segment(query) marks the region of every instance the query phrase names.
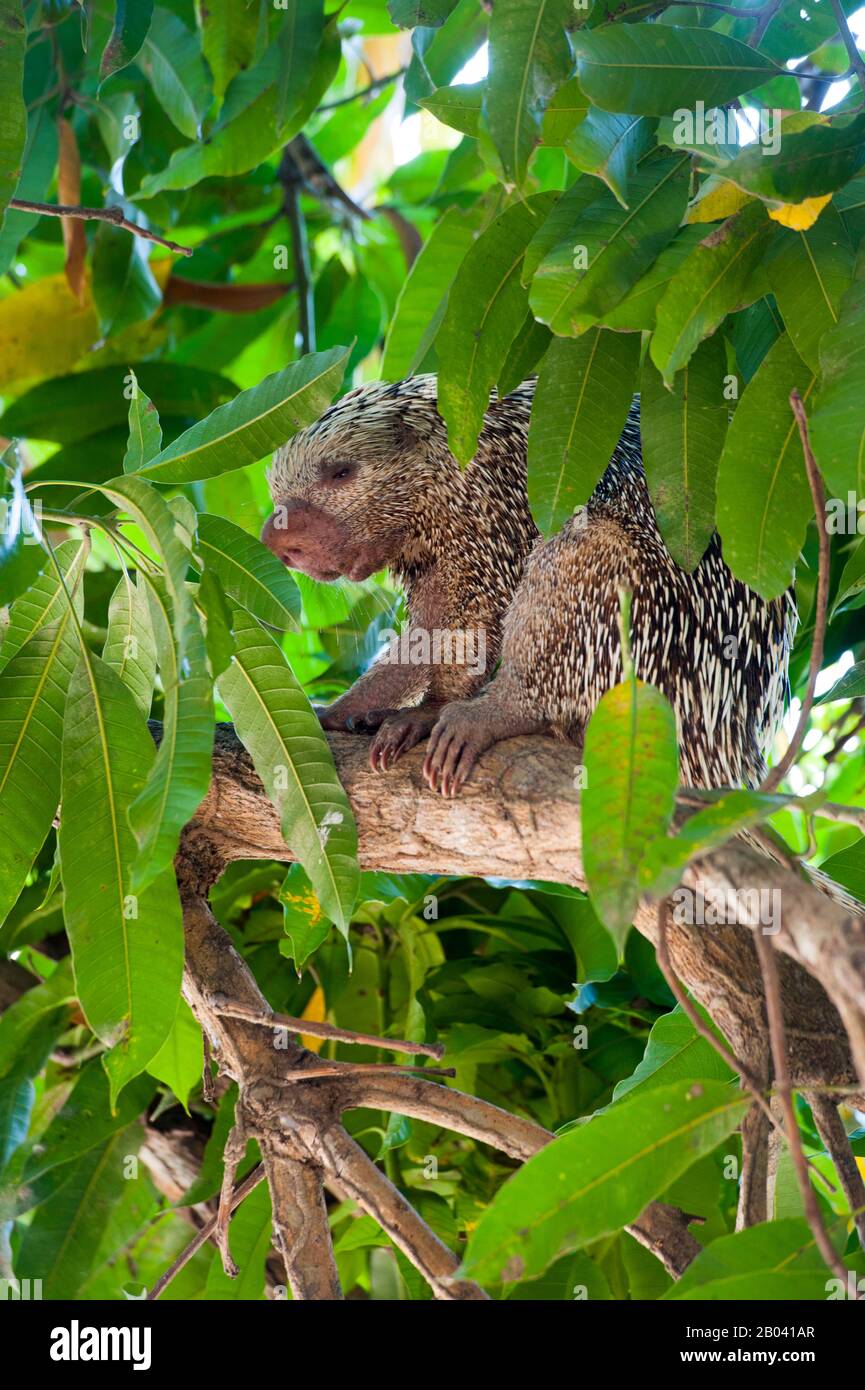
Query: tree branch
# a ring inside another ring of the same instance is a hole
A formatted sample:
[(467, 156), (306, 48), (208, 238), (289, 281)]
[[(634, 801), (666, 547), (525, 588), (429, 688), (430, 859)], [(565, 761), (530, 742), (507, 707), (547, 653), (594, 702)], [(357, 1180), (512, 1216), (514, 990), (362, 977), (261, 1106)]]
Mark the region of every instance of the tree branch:
[(854, 36), (851, 31), (842, 5), (839, 0), (831, 0), (832, 9), (838, 26), (838, 31), (850, 60), (851, 71), (856, 75), (863, 90), (865, 93), (865, 61), (860, 53)]
[(797, 388), (788, 397), (799, 431), (814, 508), (819, 540), (819, 565), (814, 628), (810, 658), (808, 683), (796, 727), (784, 755), (765, 777), (759, 790), (764, 793), (771, 793), (776, 789), (797, 757), (808, 726), (818, 677), (822, 666), (825, 642), (830, 581), (831, 549), (825, 514), (825, 493), (821, 476), (811, 447), (804, 404)]
[(186, 256), (193, 255), (193, 249), (166, 239), (127, 219), (119, 207), (90, 208), (78, 205), (55, 205), (16, 198), (12, 198), (7, 205), (11, 208), (44, 216), (100, 221), (112, 224), (140, 238), (162, 246), (173, 252)]
[(289, 146), (285, 146), (279, 168), (279, 178), (284, 194), (284, 209), (291, 233), (298, 302), (298, 330), (301, 352), (307, 354), (315, 350), (316, 339), (314, 293), (306, 224), (300, 204), (300, 195), (303, 184), (303, 179)]
[(373, 96), (388, 86), (398, 81), (408, 69), (404, 67), (395, 72), (371, 81), (366, 87), (359, 89), (348, 95), (316, 107), (316, 114), (331, 111), (358, 100), (362, 100)]

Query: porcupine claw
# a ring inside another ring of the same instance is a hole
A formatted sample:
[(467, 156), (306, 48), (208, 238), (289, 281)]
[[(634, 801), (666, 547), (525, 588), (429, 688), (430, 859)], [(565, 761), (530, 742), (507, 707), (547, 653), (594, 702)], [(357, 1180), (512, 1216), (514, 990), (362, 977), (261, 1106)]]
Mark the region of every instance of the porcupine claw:
[(480, 720), (470, 703), (455, 702), (444, 709), (433, 730), (423, 767), (424, 775), (432, 791), (440, 790), (443, 796), (455, 797), (461, 789), (479, 756), (492, 742), (486, 725)]
[(414, 707), (397, 711), (374, 711), (375, 716), (382, 715), (379, 728), (370, 748), (370, 765), (373, 771), (385, 771), (414, 746), (428, 736), (437, 718), (437, 713)]

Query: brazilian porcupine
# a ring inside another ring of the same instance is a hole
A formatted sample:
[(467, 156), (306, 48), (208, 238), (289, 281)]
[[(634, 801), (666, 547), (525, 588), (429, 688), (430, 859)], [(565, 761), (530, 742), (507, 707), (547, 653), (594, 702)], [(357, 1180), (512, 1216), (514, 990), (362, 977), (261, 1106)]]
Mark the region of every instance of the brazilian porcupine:
[(641, 462), (638, 403), (634, 404), (608, 467), (588, 503), (550, 541), (541, 541), (528, 507), (525, 448), (534, 384), (527, 381), (506, 398), (491, 400), (474, 460), (462, 471), (448, 449), (445, 426), (436, 409), (436, 377), (420, 375), (395, 384), (371, 383), (352, 391), (275, 454), (269, 480), (276, 509), (261, 537), (285, 563), (318, 579), (363, 579), (386, 565), (407, 594), (410, 633), (481, 631), (486, 639), (486, 669), (431, 661), (423, 644), (399, 643), (402, 660), (378, 661), (321, 716), (325, 728), (378, 729), (371, 751), (372, 766), (384, 769), (410, 747), (431, 734), (424, 768), (431, 787), (456, 794), (480, 753), (496, 741), (517, 734), (548, 731), (577, 743), (598, 700), (623, 674), (618, 625), (620, 587), (632, 589), (632, 652), (638, 676), (662, 689), (677, 711), (683, 781), (701, 787), (758, 783), (765, 772), (765, 755), (782, 713), (796, 614), (790, 593), (768, 604), (732, 576), (715, 535), (693, 575), (676, 566), (658, 531)]

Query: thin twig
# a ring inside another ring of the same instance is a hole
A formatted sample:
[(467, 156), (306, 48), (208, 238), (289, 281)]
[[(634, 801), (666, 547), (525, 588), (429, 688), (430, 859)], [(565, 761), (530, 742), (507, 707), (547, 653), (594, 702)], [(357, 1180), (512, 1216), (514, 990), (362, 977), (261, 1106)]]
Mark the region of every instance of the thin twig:
[(748, 45), (755, 49), (759, 45), (769, 25), (780, 7), (782, 0), (769, 0), (760, 12), (760, 17), (754, 30), (748, 40)]
[(405, 66), (393, 73), (374, 80), (367, 86), (339, 99), (321, 105), (316, 108), (316, 114), (333, 110), (360, 99), (372, 96), (389, 85), (399, 80), (407, 70)]
[(852, 72), (857, 76), (860, 84), (865, 92), (865, 61), (859, 51), (855, 38), (850, 29), (840, 0), (831, 0), (832, 9), (838, 26), (838, 30), (849, 57)]
[(817, 681), (823, 662), (830, 582), (830, 542), (826, 523), (824, 485), (811, 447), (804, 404), (798, 390), (794, 388), (789, 399), (799, 430), (808, 478), (814, 504), (819, 541), (819, 564), (814, 631), (811, 650), (808, 682), (798, 721), (786, 751), (779, 761), (768, 773), (759, 788), (760, 793), (769, 793), (776, 789), (797, 757), (808, 726)]
[(442, 1068), (380, 1063), (334, 1063), (317, 1067), (309, 1067), (286, 1071), (283, 1075), (283, 1081), (304, 1081), (326, 1077), (331, 1079), (366, 1074), (386, 1075), (391, 1074), (412, 1074), (419, 1073), (424, 1077), (439, 1076), (452, 1078), (456, 1076), (456, 1068)]
[(193, 256), (193, 248), (186, 247), (162, 237), (127, 219), (119, 207), (90, 208), (78, 205), (56, 205), (14, 198), (7, 204), (11, 208), (40, 215), (106, 222), (128, 231), (138, 237), (162, 246), (172, 251), (185, 256)]
[(834, 1250), (825, 1228), (814, 1188), (811, 1183), (793, 1103), (793, 1097), (788, 1064), (786, 1033), (782, 1008), (780, 978), (774, 949), (768, 937), (758, 930), (753, 935), (763, 978), (769, 1034), (776, 1088), (784, 1116), (789, 1147), (807, 1221), (821, 1256), (829, 1269), (846, 1285), (848, 1271)]
[(298, 327), (299, 345), (304, 355), (314, 351), (316, 342), (314, 296), (306, 223), (300, 204), (302, 179), (293, 157), (286, 147), (279, 168), (279, 179), (284, 191), (284, 209), (291, 233), (298, 301)]
[[(155, 1301), (184, 1267), (215, 1233), (218, 1221), (218, 1212), (206, 1222), (148, 1293), (145, 1301)], [(232, 1212), (266, 1176), (263, 1164), (259, 1163), (250, 1172), (235, 1188), (232, 1195), (230, 1204)]]
[(442, 1044), (430, 1044), (383, 1038), (374, 1035), (348, 1030), (325, 1022), (314, 1022), (298, 1017), (281, 1014), (264, 1015), (232, 1002), (213, 999), (213, 1004), (220, 1016), (238, 1018), (272, 1030), (284, 1029), (296, 1034), (313, 1036), (344, 1043), (371, 1046), (394, 1052), (425, 1056), (438, 1060), (444, 1056), (445, 1049)]

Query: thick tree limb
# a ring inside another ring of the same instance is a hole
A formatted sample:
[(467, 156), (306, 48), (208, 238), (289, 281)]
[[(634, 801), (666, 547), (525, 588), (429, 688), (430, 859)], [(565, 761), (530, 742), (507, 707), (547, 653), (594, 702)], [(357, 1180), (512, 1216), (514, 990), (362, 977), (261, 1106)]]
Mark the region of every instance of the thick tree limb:
[[(211, 791), (185, 832), (177, 866), (185, 913), (187, 956), (184, 992), (210, 1039), (220, 1070), (238, 1082), (240, 1132), (259, 1141), (273, 1201), (275, 1232), (295, 1298), (340, 1298), (322, 1195), (328, 1186), (354, 1197), (382, 1226), (424, 1275), (437, 1298), (474, 1299), (485, 1297), (474, 1283), (453, 1279), (459, 1263), (344, 1130), (339, 1117), (350, 1108), (378, 1108), (430, 1121), (525, 1160), (551, 1140), (548, 1132), (527, 1120), (406, 1071), (331, 1064), (323, 1075), (320, 1060), (293, 1041), (275, 1048), (274, 1021), (254, 979), (207, 907), (206, 894), (230, 860), (254, 858), (291, 859), (274, 810), (231, 726), (218, 726)], [(360, 862), (367, 868), (559, 881), (583, 887), (577, 794), (573, 785), (574, 749), (541, 738), (512, 740), (489, 750), (458, 801), (435, 797), (422, 779), (420, 749), (383, 776), (369, 771), (367, 738), (336, 734), (329, 741), (358, 822)], [(778, 935), (768, 939), (777, 952), (790, 1082), (817, 1092), (856, 1084), (849, 1046), (865, 1065), (865, 931), (861, 919), (799, 877), (794, 867), (765, 858), (740, 840), (688, 868), (684, 882), (705, 894), (765, 884), (779, 892)], [(768, 1050), (765, 1006), (751, 925), (739, 925), (734, 915), (721, 926), (706, 928), (668, 921), (666, 933), (673, 968), (728, 1038), (733, 1053), (754, 1065)], [(681, 1214), (666, 1215), (653, 1204), (630, 1229), (677, 1276), (699, 1248)], [(755, 1219), (766, 1207), (765, 1135), (759, 1134), (747, 1218)], [(657, 939), (657, 910), (647, 904), (636, 924), (650, 939)], [(841, 1015), (860, 1030), (850, 1046)]]
[[(358, 823), (360, 859), (364, 867), (396, 871), (549, 880), (585, 888), (581, 851), (578, 791), (572, 786), (576, 750), (545, 737), (511, 739), (488, 750), (456, 802), (432, 795), (421, 776), (422, 750), (414, 750), (385, 775), (370, 772), (366, 737), (333, 733), (328, 739)], [(824, 893), (790, 867), (765, 856), (739, 838), (685, 869), (683, 886), (735, 904), (737, 892), (757, 888), (774, 895), (778, 929), (771, 942), (786, 957), (780, 962), (793, 1085), (846, 1087), (857, 1083), (850, 1050), (858, 1063), (858, 1083), (865, 1088), (865, 919)], [(716, 1021), (738, 1057), (755, 1056), (755, 1039), (767, 1044), (763, 996), (750, 926), (737, 925), (734, 919), (716, 927), (668, 923), (670, 955), (675, 972)], [(275, 812), (231, 726), (218, 728), (212, 788), (187, 833), (219, 859), (270, 858), (290, 860)], [(639, 911), (635, 926), (654, 943), (657, 938), (656, 909), (649, 903)]]

